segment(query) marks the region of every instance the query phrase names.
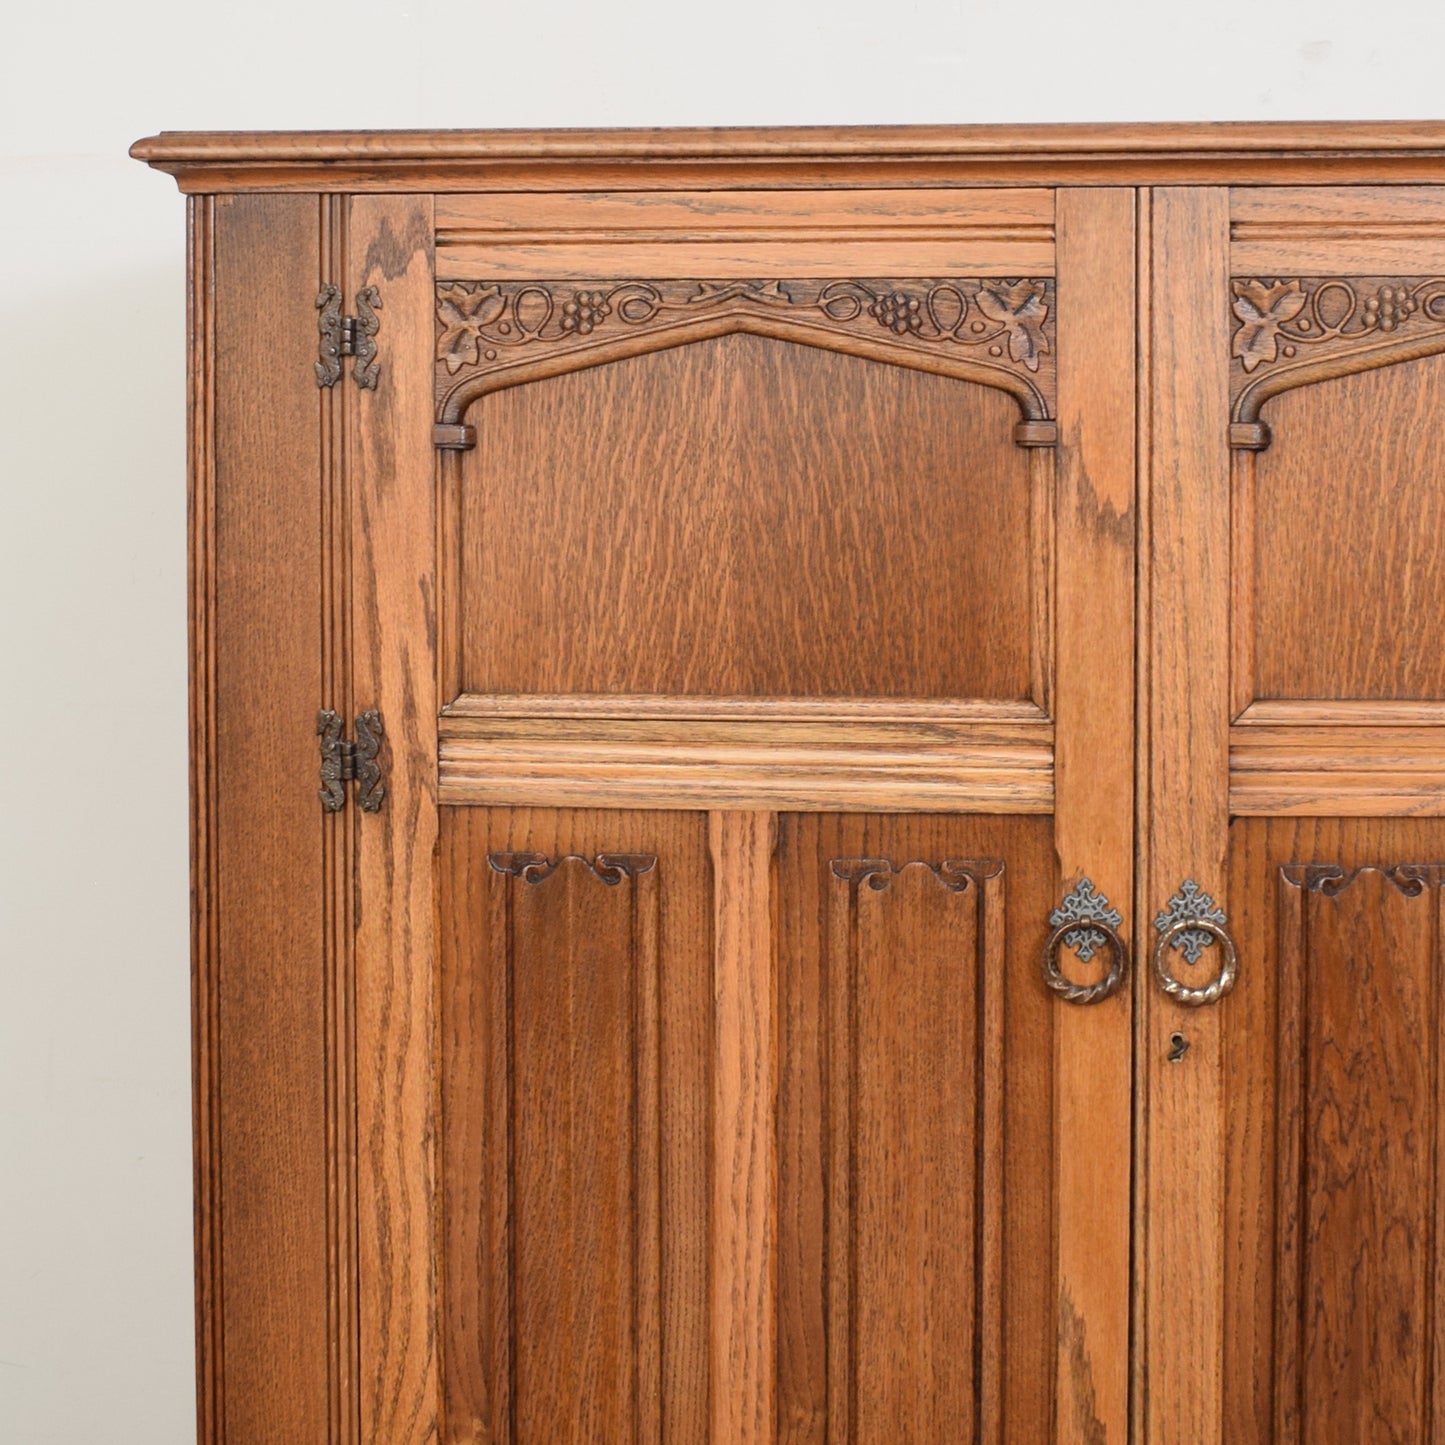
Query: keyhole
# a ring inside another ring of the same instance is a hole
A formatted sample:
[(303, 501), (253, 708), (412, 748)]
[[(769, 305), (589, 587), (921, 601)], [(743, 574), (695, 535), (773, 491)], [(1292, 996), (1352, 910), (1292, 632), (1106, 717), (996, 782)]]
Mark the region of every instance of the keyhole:
[(1179, 1063), (1190, 1045), (1182, 1033), (1175, 1032), (1170, 1035), (1170, 1045), (1167, 1060), (1172, 1063)]

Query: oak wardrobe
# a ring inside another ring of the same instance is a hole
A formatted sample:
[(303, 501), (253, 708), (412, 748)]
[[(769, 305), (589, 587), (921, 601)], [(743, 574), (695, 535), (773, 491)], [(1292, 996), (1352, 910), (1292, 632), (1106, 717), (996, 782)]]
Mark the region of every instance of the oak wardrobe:
[(188, 196), (195, 1083), (200, 1435), (206, 1445), (952, 1445), (976, 1442), (1445, 1442), (1445, 960), (1445, 125), (1235, 126), (159, 135), (133, 148)]

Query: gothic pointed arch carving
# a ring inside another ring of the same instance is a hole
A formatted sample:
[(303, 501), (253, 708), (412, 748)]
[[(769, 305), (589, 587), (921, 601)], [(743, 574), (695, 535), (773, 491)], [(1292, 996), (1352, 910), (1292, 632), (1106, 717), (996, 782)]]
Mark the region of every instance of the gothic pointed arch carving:
[(437, 284), (436, 445), (465, 450), (474, 439), (465, 417), (473, 402), (493, 391), (666, 348), (740, 332), (813, 346), (980, 383), (1008, 392), (1021, 409), (1016, 439), (1021, 445), (1052, 445), (1055, 439), (1055, 298), (1052, 278), (873, 278), (792, 280), (655, 280), (445, 281)]

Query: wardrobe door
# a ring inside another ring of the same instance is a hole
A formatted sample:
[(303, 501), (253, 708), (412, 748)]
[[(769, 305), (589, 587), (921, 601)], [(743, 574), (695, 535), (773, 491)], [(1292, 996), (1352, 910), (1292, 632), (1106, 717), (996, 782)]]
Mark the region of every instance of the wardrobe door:
[(386, 717), (392, 792), (359, 832), (355, 969), (362, 1438), (378, 1442), (847, 1442), (1125, 1439), (1127, 1425), (1133, 776), (1134, 193), (904, 190), (443, 195), (350, 202), (351, 286), (377, 285), (392, 342), (375, 396), (359, 397), (351, 467), (355, 694)]
[(1445, 604), (1445, 439), (1445, 189), (1267, 189), (1156, 191), (1153, 200), (1152, 613), (1148, 903), (1159, 951), (1144, 1033), (1148, 1080), (1144, 1214), (1148, 1440), (1445, 1440), (1441, 1274), (1442, 864), (1445, 854), (1445, 675), (1435, 622)]

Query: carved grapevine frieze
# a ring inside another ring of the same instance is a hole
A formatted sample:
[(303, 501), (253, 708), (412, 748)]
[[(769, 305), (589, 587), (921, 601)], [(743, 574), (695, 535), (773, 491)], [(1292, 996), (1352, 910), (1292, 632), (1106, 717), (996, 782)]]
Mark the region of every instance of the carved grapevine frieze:
[(1267, 281), (1254, 278), (1234, 279), (1232, 309), (1236, 324), (1231, 351), (1245, 373), (1253, 373), (1258, 367), (1323, 349), (1346, 350), (1361, 341), (1383, 337), (1402, 330), (1445, 327), (1445, 278), (1335, 277)]
[(883, 341), (893, 349), (968, 357), (982, 369), (1013, 374), (1012, 390), (1029, 398), (1028, 412), (1041, 418), (1053, 416), (1054, 286), (1052, 279), (872, 279), (792, 280), (446, 281), (436, 285), (438, 399), (478, 375), (600, 344), (612, 338), (682, 326), (695, 319), (749, 315), (781, 318), (805, 328)]
[(1260, 420), (1260, 407), (1272, 396), (1294, 387), (1445, 351), (1445, 277), (1350, 277), (1234, 278), (1231, 287), (1232, 421), (1237, 424), (1234, 445), (1259, 449), (1268, 445), (1269, 429)]

